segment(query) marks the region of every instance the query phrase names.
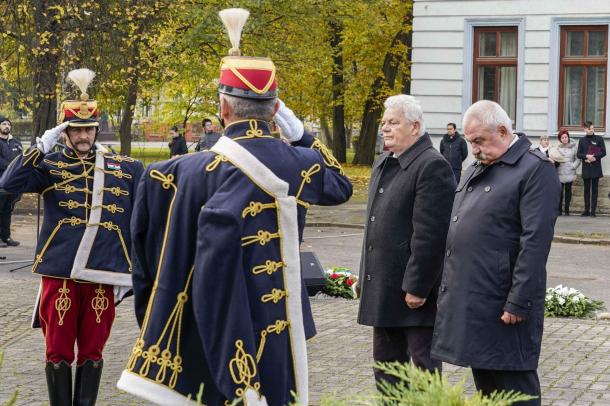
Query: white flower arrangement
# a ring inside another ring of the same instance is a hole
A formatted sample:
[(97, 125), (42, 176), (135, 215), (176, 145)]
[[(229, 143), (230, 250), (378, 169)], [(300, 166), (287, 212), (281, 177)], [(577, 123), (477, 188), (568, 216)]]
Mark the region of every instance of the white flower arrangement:
[(591, 299), (586, 296), (576, 289), (566, 287), (562, 285), (555, 286), (557, 287), (547, 289), (545, 297), (545, 316), (552, 317), (588, 317), (593, 315), (595, 311), (603, 309), (603, 302)]

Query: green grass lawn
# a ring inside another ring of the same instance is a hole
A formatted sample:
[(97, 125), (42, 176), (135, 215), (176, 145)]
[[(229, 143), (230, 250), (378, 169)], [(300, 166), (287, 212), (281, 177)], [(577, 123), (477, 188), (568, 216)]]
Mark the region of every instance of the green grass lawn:
[[(355, 186), (366, 186), (370, 177), (371, 169), (369, 166), (351, 165), (355, 154), (352, 149), (348, 149), (347, 154), (348, 163), (343, 166), (346, 174), (351, 179)], [(131, 156), (136, 159), (142, 161), (145, 166), (155, 162), (169, 159), (169, 149), (163, 145), (162, 147), (148, 148), (133, 148)], [(120, 152), (120, 148), (117, 148), (117, 152)]]

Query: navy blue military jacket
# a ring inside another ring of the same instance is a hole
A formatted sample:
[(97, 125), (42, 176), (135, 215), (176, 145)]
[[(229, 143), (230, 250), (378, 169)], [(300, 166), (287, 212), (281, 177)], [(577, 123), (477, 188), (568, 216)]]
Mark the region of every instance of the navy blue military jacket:
[(120, 286), (131, 286), (131, 272), (132, 266), (129, 249), (131, 242), (129, 225), (132, 208), (139, 179), (143, 171), (143, 165), (134, 159), (102, 151), (102, 147), (93, 149), (86, 158), (80, 159), (71, 148), (65, 147), (62, 151), (44, 154), (34, 145), (18, 157), (11, 163), (0, 179), (0, 187), (12, 193), (40, 193), (44, 200), (44, 219), (37, 246), (32, 272), (51, 277), (68, 278)]
[(136, 313), (142, 331), (117, 387), (152, 401), (166, 405), (196, 404), (186, 399), (194, 399), (202, 385), (205, 405), (222, 405), (239, 397), (246, 404), (284, 405), (292, 401), (292, 390), (303, 404), (307, 403), (307, 365), (305, 340), (316, 334), (309, 302), (302, 282), (298, 246), (309, 204), (334, 205), (347, 201), (352, 192), (352, 186), (337, 161), (322, 143), (308, 134), (292, 146), (272, 137), (266, 122), (251, 120), (232, 123), (212, 149), (149, 166), (140, 186), (132, 222), (134, 268), (133, 277)]

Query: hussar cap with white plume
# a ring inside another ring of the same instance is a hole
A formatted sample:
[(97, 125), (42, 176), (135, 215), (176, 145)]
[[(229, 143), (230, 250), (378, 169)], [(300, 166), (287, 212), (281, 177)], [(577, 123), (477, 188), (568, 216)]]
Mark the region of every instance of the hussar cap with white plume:
[(67, 76), (79, 89), (81, 93), (80, 99), (83, 101), (87, 101), (89, 97), (87, 93), (87, 89), (94, 78), (96, 74), (92, 70), (85, 68), (81, 68), (70, 71)]
[(228, 33), (232, 47), (229, 51), (229, 56), (223, 58), (221, 65), (221, 70), (219, 82), (219, 92), (236, 97), (251, 99), (273, 99), (277, 97), (277, 84), (275, 76), (275, 66), (270, 58), (241, 56), (240, 44), (243, 28), (249, 16), (249, 11), (241, 8), (233, 8), (220, 11), (219, 15)]
[(95, 72), (89, 69), (83, 68), (73, 70), (68, 73), (67, 77), (81, 92), (79, 100), (68, 100), (63, 102), (60, 108), (59, 117), (59, 122), (69, 121), (70, 126), (98, 126), (97, 120), (99, 113), (96, 100), (89, 100), (88, 88), (95, 77)]
[(219, 11), (219, 15), (228, 33), (232, 47), (229, 52), (229, 55), (233, 56), (237, 56), (241, 55), (240, 49), (239, 49), (242, 31), (245, 24), (249, 16), (249, 11), (241, 8), (232, 8)]

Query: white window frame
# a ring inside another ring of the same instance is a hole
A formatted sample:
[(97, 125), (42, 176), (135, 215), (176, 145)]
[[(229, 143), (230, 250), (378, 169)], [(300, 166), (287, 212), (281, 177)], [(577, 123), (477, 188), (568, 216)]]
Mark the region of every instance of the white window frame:
[(517, 26), (518, 40), (517, 67), (516, 117), (515, 118), (515, 128), (512, 130), (522, 131), (523, 127), (523, 108), (524, 76), (525, 38), (525, 17), (519, 18), (475, 18), (465, 19), (464, 37), (464, 64), (462, 84), (463, 91), (462, 106), (462, 115), (472, 105), (474, 52), (474, 31), (475, 27)]
[[(547, 126), (549, 133), (557, 133), (559, 129), (558, 121), (559, 101), (560, 58), (561, 34), (561, 27), (572, 25), (608, 25), (608, 31), (609, 45), (610, 43), (610, 17), (575, 18), (571, 17), (555, 17), (551, 19), (550, 36), (549, 71), (548, 112), (548, 121)], [(607, 91), (606, 92), (606, 122), (605, 124), (606, 132), (597, 134), (606, 137), (610, 136), (610, 82), (610, 51), (606, 68), (607, 75), (606, 80)], [(575, 134), (580, 136), (580, 133)]]

